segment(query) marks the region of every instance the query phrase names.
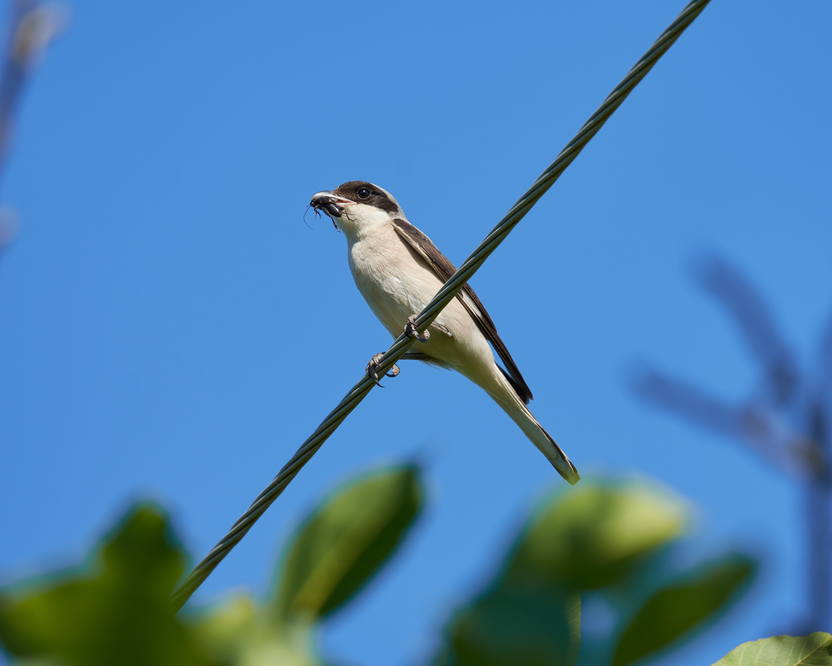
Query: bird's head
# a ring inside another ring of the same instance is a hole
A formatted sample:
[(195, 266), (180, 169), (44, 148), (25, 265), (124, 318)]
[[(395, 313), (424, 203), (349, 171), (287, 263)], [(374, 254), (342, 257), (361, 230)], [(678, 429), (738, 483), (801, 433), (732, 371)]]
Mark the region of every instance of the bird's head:
[(402, 217), (403, 213), (394, 197), (381, 187), (365, 181), (349, 181), (330, 191), (322, 191), (314, 194), (309, 204), (313, 209), (325, 212), (337, 227), (343, 230), (350, 236), (358, 236), (381, 224), (389, 223), (394, 217)]

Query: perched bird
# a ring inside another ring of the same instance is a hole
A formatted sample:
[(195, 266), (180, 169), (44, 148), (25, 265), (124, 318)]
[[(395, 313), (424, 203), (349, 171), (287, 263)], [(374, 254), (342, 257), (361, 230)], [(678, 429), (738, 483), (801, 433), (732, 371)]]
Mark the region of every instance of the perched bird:
[[(349, 265), (357, 287), (377, 317), (393, 336), (397, 337), (405, 330), (419, 340), (418, 352), (409, 356), (458, 371), (486, 391), (497, 404), (506, 412), (567, 481), (574, 484), (581, 478), (572, 462), (526, 407), (532, 394), (483, 305), (471, 287), (467, 283), (424, 332), (416, 331), (412, 321), (456, 270), (453, 264), (441, 253), (427, 236), (409, 222), (394, 197), (379, 186), (363, 181), (348, 181), (334, 190), (317, 192), (309, 203), (315, 210), (325, 212), (347, 237)], [(376, 366), (380, 353), (368, 363), (368, 371), (377, 381)], [(491, 346), (497, 353), (504, 367), (497, 366)], [(398, 373), (398, 368), (394, 368), (391, 377)]]

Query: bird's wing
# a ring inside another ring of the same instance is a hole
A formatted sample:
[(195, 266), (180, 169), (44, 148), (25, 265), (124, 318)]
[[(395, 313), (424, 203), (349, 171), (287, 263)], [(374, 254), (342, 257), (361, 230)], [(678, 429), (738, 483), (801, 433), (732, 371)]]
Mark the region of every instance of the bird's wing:
[[(505, 345), (497, 332), (494, 322), (472, 288), (466, 283), (457, 295), (458, 298), (475, 322), (482, 333), (495, 349), (505, 366), (504, 374), (525, 404), (534, 397)], [(442, 254), (429, 238), (413, 225), (403, 219), (395, 218), (393, 221), (395, 230), (408, 247), (415, 253), (417, 257), (421, 258), (443, 283), (449, 279), (456, 269), (449, 259)]]

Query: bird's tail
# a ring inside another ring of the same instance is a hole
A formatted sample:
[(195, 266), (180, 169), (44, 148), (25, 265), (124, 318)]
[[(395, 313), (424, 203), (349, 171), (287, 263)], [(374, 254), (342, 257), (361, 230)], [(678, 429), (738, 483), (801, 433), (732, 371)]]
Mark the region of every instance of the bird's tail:
[(548, 460), (563, 478), (571, 484), (575, 484), (580, 480), (580, 476), (575, 466), (565, 453), (531, 413), (501, 372), (497, 372), (493, 387), (484, 387), (491, 397), (497, 402)]

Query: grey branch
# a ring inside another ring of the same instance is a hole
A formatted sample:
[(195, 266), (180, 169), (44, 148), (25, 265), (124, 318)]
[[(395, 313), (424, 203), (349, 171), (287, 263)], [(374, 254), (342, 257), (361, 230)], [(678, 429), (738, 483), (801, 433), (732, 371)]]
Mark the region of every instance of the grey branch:
[(814, 375), (800, 373), (794, 358), (763, 303), (753, 288), (727, 262), (711, 258), (701, 266), (699, 277), (703, 286), (719, 300), (734, 320), (765, 373), (761, 398), (734, 405), (715, 399), (686, 383), (652, 369), (641, 371), (633, 383), (635, 392), (652, 403), (685, 419), (746, 444), (780, 467), (789, 467), (798, 471), (803, 500), (803, 521), (806, 538), (805, 550), (807, 563), (805, 567), (807, 613), (796, 630), (805, 634), (828, 625), (832, 608), (832, 566), (828, 555), (832, 547), (832, 435), (829, 422), (832, 415), (832, 319), (827, 323), (820, 337), (820, 362)]
[(821, 330), (818, 352), (818, 361), (820, 380), (820, 388), (827, 398), (828, 401), (832, 402), (832, 314), (830, 314)]
[(32, 69), (47, 46), (60, 31), (64, 24), (66, 13), (60, 6), (50, 4), (44, 5), (34, 0), (17, 0), (11, 3), (9, 26), (2, 72), (0, 76), (0, 176), (2, 176), (7, 159), (14, 117), (19, 105), (22, 94)]
[(741, 334), (762, 367), (766, 377), (765, 387), (767, 396), (777, 404), (786, 404), (793, 400), (798, 381), (798, 374), (796, 364), (788, 347), (758, 293), (733, 266), (719, 258), (711, 256), (702, 260), (698, 266), (697, 275), (701, 284), (725, 309), (735, 322)]
[(791, 460), (788, 443), (781, 438), (765, 413), (746, 405), (731, 404), (713, 397), (689, 383), (672, 377), (653, 368), (643, 368), (633, 377), (632, 386), (635, 393), (647, 401), (683, 419), (721, 435), (744, 442), (760, 456), (781, 467), (785, 467)]

